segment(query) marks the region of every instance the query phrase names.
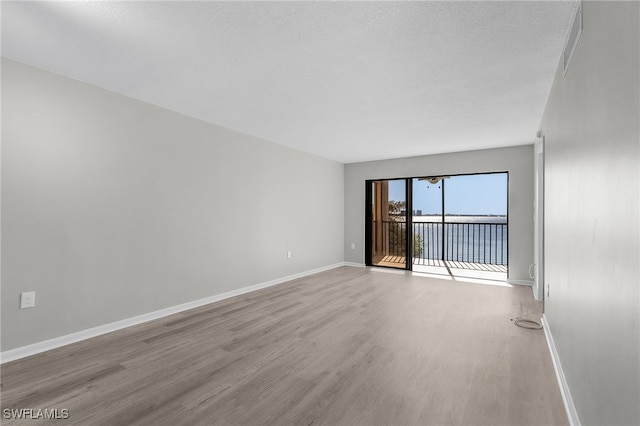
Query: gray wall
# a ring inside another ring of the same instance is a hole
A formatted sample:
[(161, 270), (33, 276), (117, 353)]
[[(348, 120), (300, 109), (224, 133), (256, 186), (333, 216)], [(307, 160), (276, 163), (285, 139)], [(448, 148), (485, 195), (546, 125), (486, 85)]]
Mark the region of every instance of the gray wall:
[(550, 294), (545, 300), (545, 314), (580, 421), (586, 425), (640, 425), (640, 366), (639, 192), (640, 170), (639, 93), (640, 10), (637, 2), (588, 2), (583, 3), (584, 30), (566, 77), (559, 67), (542, 123), (542, 129), (546, 136), (545, 205), (545, 282)]
[[(251, 137), (8, 60), (2, 62), (2, 351), (85, 329), (343, 261), (343, 165)], [(37, 305), (34, 309), (18, 310), (19, 292), (35, 290)], [(287, 260), (287, 250), (294, 254)]]
[[(533, 156), (533, 145), (516, 147), (476, 151), (351, 164), (345, 165), (345, 261), (364, 264), (365, 212), (365, 180), (453, 174), (476, 173), (499, 171), (509, 171), (509, 278), (513, 280), (530, 280), (528, 273), (529, 266), (533, 263), (533, 191), (534, 187)], [(356, 243), (356, 250), (351, 250), (351, 243)]]

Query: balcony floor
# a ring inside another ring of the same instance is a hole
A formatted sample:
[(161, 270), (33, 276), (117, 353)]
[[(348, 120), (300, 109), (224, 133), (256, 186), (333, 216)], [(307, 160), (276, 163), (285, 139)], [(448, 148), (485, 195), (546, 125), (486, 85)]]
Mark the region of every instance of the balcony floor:
[[(431, 277), (456, 281), (477, 282), (488, 284), (502, 285), (506, 285), (508, 269), (507, 265), (500, 265), (451, 261), (446, 261), (434, 259), (428, 259), (414, 258), (413, 267), (413, 272), (426, 275)], [(399, 256), (376, 256), (372, 259), (375, 266), (380, 266), (400, 268), (404, 268), (405, 264), (405, 257)]]

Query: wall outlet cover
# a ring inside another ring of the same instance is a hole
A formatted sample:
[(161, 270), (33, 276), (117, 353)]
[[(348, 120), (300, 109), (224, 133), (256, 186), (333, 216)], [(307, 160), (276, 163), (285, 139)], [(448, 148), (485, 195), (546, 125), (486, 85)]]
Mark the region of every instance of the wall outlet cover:
[(32, 308), (35, 307), (35, 298), (36, 294), (34, 290), (30, 292), (25, 292), (21, 293), (20, 300), (20, 309)]

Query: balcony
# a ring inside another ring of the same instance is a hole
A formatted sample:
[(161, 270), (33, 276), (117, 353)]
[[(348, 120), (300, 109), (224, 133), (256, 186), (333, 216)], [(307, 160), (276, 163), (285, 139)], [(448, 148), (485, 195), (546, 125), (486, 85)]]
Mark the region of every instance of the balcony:
[[(420, 221), (420, 217), (415, 217), (412, 226), (412, 243), (413, 271), (425, 273), (488, 279), (505, 280), (508, 266), (508, 252), (507, 248), (508, 232), (507, 223), (486, 221), (444, 222)], [(374, 243), (372, 260), (374, 265), (404, 268), (406, 264), (406, 228), (407, 224), (402, 217), (391, 217), (390, 220), (379, 223), (374, 222), (372, 229)]]

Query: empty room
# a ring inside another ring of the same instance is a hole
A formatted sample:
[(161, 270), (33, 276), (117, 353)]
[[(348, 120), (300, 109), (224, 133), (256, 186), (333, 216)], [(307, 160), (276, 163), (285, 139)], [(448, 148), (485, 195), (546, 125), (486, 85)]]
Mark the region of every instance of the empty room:
[(1, 2), (1, 267), (0, 402), (2, 424), (135, 425), (640, 425), (640, 3), (633, 1), (479, 1), (70, 1), (5, 1)]

